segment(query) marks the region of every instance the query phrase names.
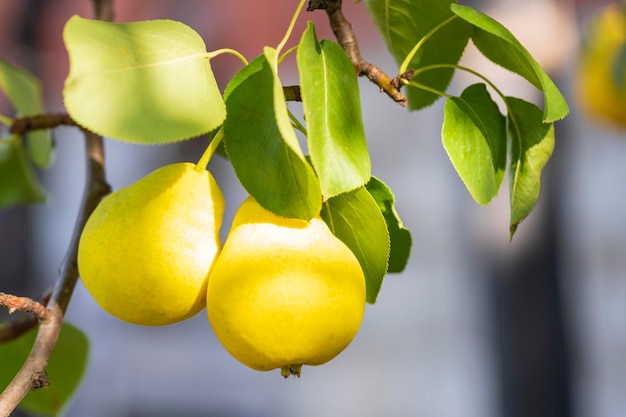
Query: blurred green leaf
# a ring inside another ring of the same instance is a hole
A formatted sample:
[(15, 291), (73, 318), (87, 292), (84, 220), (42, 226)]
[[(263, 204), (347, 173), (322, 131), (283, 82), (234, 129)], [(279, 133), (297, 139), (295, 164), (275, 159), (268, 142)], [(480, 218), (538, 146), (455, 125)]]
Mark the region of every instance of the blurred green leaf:
[(362, 119), (358, 83), (352, 63), (342, 48), (334, 42), (325, 40), (318, 42), (313, 24), (309, 22), (299, 45), (297, 59), (300, 77), (301, 92), (307, 129), (307, 140), (310, 157), (319, 179), (324, 199), (355, 189), (365, 184), (371, 176), (371, 167)]
[[(47, 388), (42, 388), (29, 392), (19, 405), (20, 409), (30, 413), (49, 416), (58, 416), (76, 391), (86, 369), (89, 348), (87, 338), (82, 331), (68, 323), (63, 323), (59, 337), (46, 369), (50, 384)], [(8, 385), (24, 363), (34, 343), (37, 332), (36, 328), (14, 340), (0, 345), (0, 392)]]
[(390, 240), (390, 252), (387, 272), (400, 272), (404, 270), (410, 255), (412, 240), (410, 232), (403, 224), (395, 207), (395, 196), (389, 187), (379, 179), (375, 177), (371, 177), (370, 181), (367, 183), (366, 188), (376, 202), (386, 222)]
[[(0, 58), (0, 89), (4, 92), (16, 111), (16, 117), (33, 116), (44, 112), (43, 98), (41, 84), (38, 79), (29, 72), (21, 68), (16, 67), (5, 60)], [(30, 157), (37, 166), (44, 168), (50, 165), (53, 159), (53, 142), (49, 130), (31, 132), (27, 136), (27, 149)]]
[(508, 119), (509, 134), (511, 142), (510, 147), (510, 166), (509, 170), (511, 218), (510, 223), (510, 236), (513, 236), (520, 222), (526, 218), (536, 204), (540, 194), (540, 179), (542, 171), (553, 152), (555, 141), (553, 124), (542, 122), (542, 111), (535, 105), (514, 97), (507, 97), (507, 103), (509, 112)]
[(321, 193), (319, 183), (313, 169), (305, 159), (290, 121), (282, 88), (276, 70), (276, 51), (268, 48), (263, 56), (256, 59), (237, 74), (226, 89), (226, 97), (227, 117), (224, 123), (224, 143), (226, 151), (237, 176), (245, 189), (265, 208), (281, 216), (305, 219), (309, 219), (318, 214), (321, 207)]
[[(440, 24), (453, 16), (450, 6), (455, 0), (365, 0), (368, 11), (396, 62), (400, 65), (419, 41), (433, 29)], [(471, 31), (471, 26), (461, 19), (453, 19), (439, 30), (421, 46), (418, 52), (410, 62), (409, 68), (418, 69), (437, 64), (457, 64), (460, 59), (469, 39)], [(449, 67), (440, 69), (425, 71), (415, 76), (412, 81), (440, 91), (446, 91), (455, 71)], [(421, 89), (409, 87), (407, 91), (410, 109), (421, 109), (435, 102), (440, 96)]]
[(158, 20), (128, 23), (114, 23), (86, 19), (74, 16), (66, 23), (64, 37), (70, 60), (70, 72), (65, 84), (64, 93), (65, 104), (72, 118), (85, 127), (99, 134), (123, 141), (145, 144), (167, 143), (186, 139), (210, 132), (221, 125), (225, 117), (225, 106), (215, 79), (203, 40), (194, 30), (180, 22), (168, 20)]
[(374, 303), (380, 290), (383, 279), (387, 271), (390, 251), (390, 240), (386, 222), (377, 203), (364, 186), (350, 192), (331, 198), (324, 204), (321, 215), (333, 233), (345, 244), (350, 248), (359, 261), (365, 275), (366, 285), (367, 302)]
[(0, 139), (0, 208), (22, 204), (40, 203), (45, 202), (46, 198), (45, 192), (39, 183), (32, 166), (28, 161), (24, 147), (23, 142), (20, 137), (16, 135), (10, 138)]
[(496, 196), (500, 187), (504, 174), (506, 162), (506, 146), (507, 140), (505, 118), (500, 112), (497, 105), (491, 98), (484, 84), (475, 84), (466, 88), (460, 97), (452, 97), (447, 100), (444, 109), (444, 118), (442, 130), (442, 139), (444, 147), (449, 156), (452, 163), (473, 198), (480, 204), (487, 204)]
[(537, 62), (508, 29), (490, 17), (476, 10), (469, 6), (452, 4), (451, 8), (453, 12), (464, 20), (475, 26), (471, 37), (474, 44), (487, 58), (507, 69), (520, 75), (544, 93), (544, 105), (543, 122), (553, 122), (566, 116), (569, 111), (566, 101), (554, 83)]

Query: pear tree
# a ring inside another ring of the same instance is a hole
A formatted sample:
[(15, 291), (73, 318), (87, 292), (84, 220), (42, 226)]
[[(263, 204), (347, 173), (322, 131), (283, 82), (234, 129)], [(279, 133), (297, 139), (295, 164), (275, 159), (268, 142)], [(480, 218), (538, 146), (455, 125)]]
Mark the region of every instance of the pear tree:
[[(25, 319), (7, 322), (0, 329), (0, 416), (8, 416), (16, 407), (54, 416), (73, 395), (88, 361), (88, 343), (83, 332), (63, 320), (76, 284), (82, 273), (98, 275), (97, 254), (97, 244), (90, 245), (84, 262), (78, 262), (80, 241), (89, 219), (112, 191), (107, 182), (103, 148), (109, 139), (132, 144), (161, 145), (190, 140), (205, 142), (207, 151), (189, 175), (203, 174), (209, 157), (223, 158), (230, 163), (243, 189), (271, 217), (307, 224), (321, 223), (358, 264), (358, 279), (364, 281), (362, 302), (375, 303), (386, 274), (402, 272), (408, 261), (412, 238), (394, 206), (401, 199), (376, 175), (377, 167), (371, 164), (362, 117), (358, 77), (365, 77), (382, 93), (379, 98), (397, 103), (397, 111), (418, 111), (443, 98), (442, 144), (465, 187), (477, 204), (486, 205), (498, 194), (505, 176), (509, 182), (510, 239), (539, 200), (542, 171), (554, 150), (554, 123), (568, 114), (568, 104), (548, 75), (508, 29), (481, 11), (453, 0), (362, 0), (363, 4), (397, 65), (391, 75), (366, 59), (368, 44), (360, 45), (339, 0), (298, 0), (291, 20), (284, 22), (284, 37), (276, 44), (269, 43), (251, 58), (229, 48), (208, 51), (205, 42), (194, 28), (171, 19), (118, 23), (114, 21), (112, 0), (93, 0), (94, 18), (72, 16), (61, 31), (70, 67), (62, 92), (66, 113), (50, 113), (44, 108), (39, 80), (31, 73), (0, 57), (0, 89), (15, 111), (0, 118), (0, 208), (44, 203), (49, 195), (36, 176), (65, 155), (54, 155), (51, 131), (60, 126), (72, 126), (85, 136), (86, 186), (69, 249), (51, 291), (42, 295), (0, 293), (0, 306), (27, 314)], [(543, 107), (509, 96), (477, 68), (464, 67), (458, 62), (470, 42), (488, 59), (520, 76), (543, 94)], [(219, 87), (211, 65), (225, 54), (234, 55), (241, 63), (222, 92)], [(325, 13), (335, 38), (320, 40), (316, 26), (310, 21), (301, 33), (294, 31), (296, 21), (306, 19), (305, 6), (308, 13)], [(470, 73), (477, 80), (458, 95), (447, 92), (454, 74), (460, 72)], [(283, 85), (280, 67), (287, 58), (296, 60), (299, 78), (297, 85)], [(301, 363), (288, 363), (282, 374), (299, 373)], [(286, 103), (301, 106), (303, 117), (295, 116)], [(134, 223), (128, 220), (111, 239), (123, 239), (123, 228)], [(228, 261), (221, 262), (220, 275), (228, 275)], [(186, 197), (172, 194), (166, 205)], [(137, 324), (163, 324), (140, 318)]]

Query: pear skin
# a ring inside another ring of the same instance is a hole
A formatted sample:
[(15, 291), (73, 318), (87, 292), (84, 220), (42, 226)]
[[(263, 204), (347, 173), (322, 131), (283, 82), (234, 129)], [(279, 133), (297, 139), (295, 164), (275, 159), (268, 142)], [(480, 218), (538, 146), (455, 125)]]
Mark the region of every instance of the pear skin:
[(79, 243), (78, 256), (79, 273), (87, 290), (105, 311), (126, 322), (151, 326), (172, 324), (193, 316), (204, 308), (208, 276), (217, 255), (221, 249), (219, 234), (224, 208), (224, 199), (215, 179), (208, 171), (190, 163), (175, 163), (156, 170), (137, 182), (105, 197), (87, 221)]

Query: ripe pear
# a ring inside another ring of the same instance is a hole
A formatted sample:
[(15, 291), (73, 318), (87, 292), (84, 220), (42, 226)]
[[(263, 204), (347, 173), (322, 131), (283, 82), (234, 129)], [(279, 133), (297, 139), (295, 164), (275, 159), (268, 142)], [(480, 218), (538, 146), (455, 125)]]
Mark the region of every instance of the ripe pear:
[(238, 209), (222, 251), (211, 272), (207, 293), (207, 308), (208, 318), (216, 335), (227, 351), (244, 364), (256, 370), (265, 371), (280, 368), (283, 376), (300, 375), (301, 365), (320, 365), (332, 359), (348, 346), (357, 333), (363, 317), (365, 305), (365, 281), (362, 269), (357, 259), (348, 247), (335, 236), (319, 216), (307, 221), (280, 217), (263, 208), (251, 196)]
[(624, 44), (626, 40), (626, 16), (622, 4), (612, 3), (602, 8), (599, 13), (590, 18), (578, 59), (575, 66), (574, 90), (576, 98), (583, 114), (598, 123), (621, 129), (626, 129), (626, 68), (624, 64)]
[(142, 325), (166, 325), (181, 321), (195, 315), (204, 308), (208, 275), (221, 246), (219, 234), (224, 208), (223, 196), (214, 178), (206, 169), (190, 163), (175, 163), (158, 169), (137, 182), (105, 197), (89, 218), (80, 239), (78, 251), (78, 263), (79, 273), (86, 288), (101, 307), (113, 316), (130, 323)]

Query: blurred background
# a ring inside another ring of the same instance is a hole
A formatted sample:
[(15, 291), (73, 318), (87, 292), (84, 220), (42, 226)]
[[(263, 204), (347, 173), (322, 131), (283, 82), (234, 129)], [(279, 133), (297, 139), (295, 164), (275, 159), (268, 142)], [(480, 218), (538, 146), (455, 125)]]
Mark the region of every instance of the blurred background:
[[(440, 143), (443, 101), (418, 113), (399, 108), (367, 80), (360, 80), (363, 115), (375, 175), (384, 180), (396, 193), (398, 211), (414, 237), (412, 252), (406, 271), (386, 277), (376, 305), (367, 305), (364, 323), (355, 340), (339, 357), (320, 367), (304, 367), (302, 378), (284, 380), (277, 371), (263, 374), (244, 367), (224, 351), (210, 329), (204, 312), (183, 323), (158, 329), (127, 325), (101, 311), (79, 282), (66, 318), (86, 332), (92, 345), (86, 377), (65, 415), (72, 417), (216, 416), (273, 417), (289, 416), (584, 417), (623, 417), (626, 413), (626, 197), (622, 190), (626, 174), (626, 132), (587, 121), (573, 95), (574, 68), (585, 23), (607, 1), (541, 0), (464, 1), (491, 15), (510, 29), (549, 72), (569, 101), (573, 112), (556, 126), (556, 149), (543, 175), (541, 200), (510, 243), (508, 237), (509, 210), (506, 184), (490, 206), (479, 207), (464, 188)], [(82, 137), (76, 129), (56, 129), (56, 163), (39, 174), (50, 196), (46, 205), (0, 211), (0, 290), (36, 298), (53, 284), (69, 242), (83, 187), (84, 169)], [(137, 0), (115, 2), (116, 22), (164, 18), (183, 21), (200, 33), (210, 50), (226, 47), (237, 49), (250, 60), (261, 52), (264, 45), (277, 45), (298, 2), (291, 0), (185, 1)], [(27, 68), (42, 79), (48, 111), (64, 111), (61, 91), (69, 67), (62, 39), (63, 26), (71, 15), (92, 16), (90, 1), (0, 0), (0, 56)], [(107, 177), (114, 189), (130, 184), (161, 165), (182, 160), (196, 161), (207, 143), (203, 138), (176, 145), (145, 147), (106, 140)], [(345, 2), (344, 9), (358, 36), (363, 57), (392, 74), (397, 70), (361, 3)], [(468, 49), (463, 62), (490, 76), (504, 93), (542, 104), (542, 96), (524, 80), (496, 68)], [(215, 157), (210, 166), (227, 199), (224, 235), (244, 192), (226, 161)], [(233, 56), (220, 56), (211, 62), (222, 89), (241, 65)], [(315, 21), (319, 37), (333, 38), (322, 11), (302, 14), (292, 45), (308, 19)], [(297, 82), (293, 60), (280, 68), (284, 85)], [(458, 92), (475, 80), (458, 76), (450, 89)], [(0, 114), (11, 114), (7, 102), (0, 97)]]

